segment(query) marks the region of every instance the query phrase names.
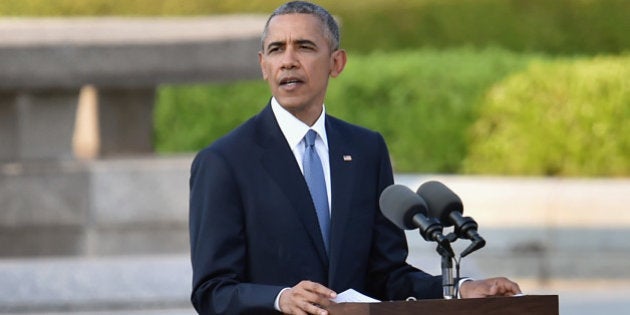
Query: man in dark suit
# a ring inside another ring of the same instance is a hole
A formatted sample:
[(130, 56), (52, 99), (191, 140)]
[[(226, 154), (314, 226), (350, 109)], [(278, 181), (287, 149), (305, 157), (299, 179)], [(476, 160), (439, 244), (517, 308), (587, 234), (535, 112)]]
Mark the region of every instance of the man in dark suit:
[[(261, 112), (198, 154), (192, 165), (190, 183), (190, 229), (193, 276), (192, 303), (200, 314), (261, 314), (281, 312), (293, 314), (324, 314), (337, 292), (352, 288), (381, 300), (399, 300), (412, 296), (418, 298), (441, 298), (441, 278), (427, 274), (407, 264), (407, 246), (404, 233), (383, 217), (378, 206), (379, 194), (394, 181), (386, 144), (380, 134), (345, 122), (325, 114), (324, 101), (329, 78), (339, 76), (346, 63), (346, 53), (339, 48), (339, 30), (333, 18), (321, 7), (306, 2), (291, 2), (280, 7), (271, 15), (264, 30), (259, 58), (263, 77), (269, 84), (273, 98)], [(520, 292), (516, 284), (504, 278), (463, 282), (460, 289), (464, 297), (514, 294)]]

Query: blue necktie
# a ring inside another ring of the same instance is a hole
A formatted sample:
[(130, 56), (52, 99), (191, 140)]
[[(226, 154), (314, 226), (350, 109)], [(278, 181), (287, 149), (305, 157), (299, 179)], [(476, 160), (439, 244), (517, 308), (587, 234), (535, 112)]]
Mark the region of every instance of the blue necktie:
[(314, 203), (318, 219), (326, 250), (328, 253), (329, 241), (330, 217), (326, 184), (322, 164), (314, 146), (317, 134), (313, 129), (309, 130), (304, 138), (305, 144), (305, 150), (303, 160), (304, 177), (305, 177), (310, 193)]

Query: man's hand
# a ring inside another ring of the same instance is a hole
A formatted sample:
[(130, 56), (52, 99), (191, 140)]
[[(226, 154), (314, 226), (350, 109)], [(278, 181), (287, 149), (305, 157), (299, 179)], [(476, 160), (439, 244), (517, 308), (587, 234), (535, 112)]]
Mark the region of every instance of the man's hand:
[(286, 314), (310, 314), (325, 315), (329, 313), (324, 309), (333, 303), (330, 299), (335, 298), (337, 293), (320, 284), (309, 281), (303, 281), (291, 288), (282, 292), (279, 299), (279, 305), (282, 312)]
[(462, 298), (479, 298), (493, 296), (510, 296), (522, 293), (517, 283), (514, 282), (506, 278), (501, 277), (497, 278), (493, 278), (482, 280), (467, 281), (461, 284), (460, 291)]

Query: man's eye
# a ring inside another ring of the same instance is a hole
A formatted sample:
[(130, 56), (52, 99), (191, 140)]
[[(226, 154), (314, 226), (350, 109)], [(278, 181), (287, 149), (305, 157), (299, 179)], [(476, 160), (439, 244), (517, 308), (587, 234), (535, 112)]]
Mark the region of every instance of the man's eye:
[(281, 47), (279, 46), (273, 46), (268, 49), (268, 53), (275, 53), (280, 51), (281, 49)]

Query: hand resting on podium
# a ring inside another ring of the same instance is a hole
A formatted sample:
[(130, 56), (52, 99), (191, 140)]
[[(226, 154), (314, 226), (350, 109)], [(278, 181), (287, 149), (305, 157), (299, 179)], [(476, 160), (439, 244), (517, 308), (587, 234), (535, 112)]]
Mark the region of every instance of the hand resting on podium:
[(482, 280), (472, 280), (463, 282), (459, 288), (462, 298), (480, 298), (494, 296), (506, 296), (523, 295), (517, 283), (503, 277), (497, 277), (495, 278), (490, 278)]

